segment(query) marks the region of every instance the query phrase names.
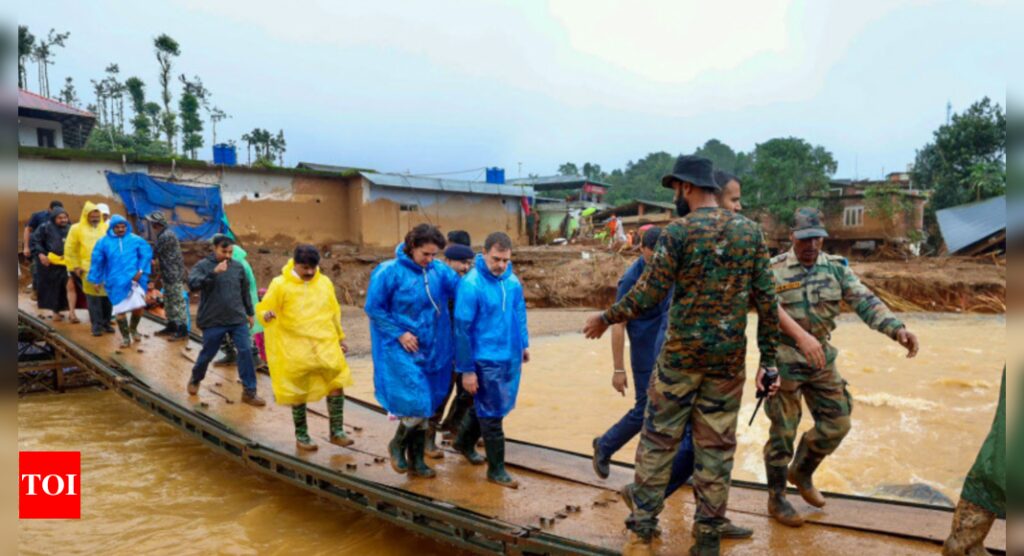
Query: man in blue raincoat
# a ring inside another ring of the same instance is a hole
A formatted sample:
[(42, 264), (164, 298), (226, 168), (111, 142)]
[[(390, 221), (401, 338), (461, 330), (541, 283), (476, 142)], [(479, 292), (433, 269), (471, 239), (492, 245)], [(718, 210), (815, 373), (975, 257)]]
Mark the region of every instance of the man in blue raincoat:
[[(152, 249), (144, 239), (134, 233), (131, 225), (122, 215), (114, 215), (110, 220), (106, 235), (97, 242), (93, 249), (90, 269), (87, 279), (90, 283), (103, 286), (112, 305), (117, 325), (122, 336), (122, 348), (131, 345), (133, 337), (136, 343), (142, 340), (137, 328), (144, 309), (144, 303), (136, 308), (129, 299), (135, 287), (145, 292), (151, 271)], [(132, 313), (129, 324), (128, 313)]]
[(370, 319), (375, 393), (376, 399), (389, 413), (399, 418), (400, 423), (388, 447), (392, 468), (399, 473), (409, 472), (422, 477), (433, 477), (436, 473), (425, 464), (424, 455), (429, 419), (447, 395), (451, 380), (451, 367), (454, 356), (453, 332), (450, 319), (449, 300), (454, 294), (460, 276), (435, 257), (446, 244), (445, 238), (435, 226), (420, 224), (412, 229), (395, 251), (395, 258), (379, 265), (372, 273), (365, 308)]
[[(474, 413), (484, 440), (488, 466), (487, 475), (489, 481), (511, 488), (518, 488), (518, 483), (507, 472), (504, 465), (505, 444), (502, 423), (504, 417), (514, 408), (519, 386), (522, 363), (529, 361), (529, 345), (525, 301), (522, 286), (511, 265), (512, 241), (504, 232), (494, 232), (485, 239), (483, 255), (477, 255), (474, 266), (458, 285), (455, 306), (456, 367), (466, 391), (474, 396)], [(475, 445), (476, 438), (467, 437), (475, 428), (463, 427), (455, 446), (461, 453)]]

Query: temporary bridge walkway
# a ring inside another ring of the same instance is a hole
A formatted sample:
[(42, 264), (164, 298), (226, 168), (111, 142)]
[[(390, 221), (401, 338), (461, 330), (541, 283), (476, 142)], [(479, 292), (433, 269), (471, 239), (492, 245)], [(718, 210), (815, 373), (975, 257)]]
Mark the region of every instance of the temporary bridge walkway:
[[(633, 479), (630, 467), (615, 463), (609, 480), (596, 479), (586, 455), (510, 440), (506, 457), (521, 486), (515, 491), (486, 482), (484, 468), (470, 465), (454, 452), (431, 462), (438, 476), (431, 480), (395, 474), (388, 463), (386, 446), (395, 426), (378, 406), (349, 397), (346, 408), (346, 427), (355, 444), (347, 449), (328, 444), (326, 414), (312, 411), (309, 424), (321, 447), (313, 454), (296, 451), (289, 408), (271, 403), (260, 409), (240, 403), (241, 390), (234, 369), (212, 368), (197, 397), (189, 397), (185, 390), (191, 364), (187, 356), (198, 354), (199, 344), (193, 338), (188, 349), (153, 337), (122, 351), (116, 336), (91, 337), (88, 326), (54, 322), (41, 318), (27, 295), (19, 296), (19, 330), (51, 345), (59, 356), (92, 373), (110, 389), (238, 463), (347, 506), (373, 514), (423, 536), (480, 554), (618, 554), (627, 533), (623, 523), (629, 511), (616, 495), (617, 488)], [(864, 554), (933, 555), (949, 530), (952, 514), (949, 509), (831, 494), (826, 509), (813, 511), (795, 496), (790, 497), (813, 521), (798, 530), (778, 525), (767, 516), (765, 486), (735, 481), (730, 496), (730, 518), (756, 531), (752, 541), (723, 541), (725, 554), (821, 555)], [(668, 500), (661, 524), (664, 533), (655, 544), (660, 554), (682, 554), (691, 543), (693, 500), (688, 487)], [(990, 550), (1005, 553), (1006, 537), (1005, 521), (998, 521), (988, 539)], [(270, 377), (259, 375), (261, 393), (271, 397)], [(140, 327), (147, 335), (158, 329), (158, 322), (145, 319)]]

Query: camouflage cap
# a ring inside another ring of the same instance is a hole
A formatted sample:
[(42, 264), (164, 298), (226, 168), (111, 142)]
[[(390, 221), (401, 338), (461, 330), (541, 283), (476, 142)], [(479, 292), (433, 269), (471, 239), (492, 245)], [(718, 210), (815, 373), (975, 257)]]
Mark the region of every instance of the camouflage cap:
[(824, 217), (819, 209), (812, 207), (803, 207), (797, 209), (795, 213), (794, 224), (792, 229), (794, 237), (798, 239), (824, 238), (829, 236), (823, 224)]

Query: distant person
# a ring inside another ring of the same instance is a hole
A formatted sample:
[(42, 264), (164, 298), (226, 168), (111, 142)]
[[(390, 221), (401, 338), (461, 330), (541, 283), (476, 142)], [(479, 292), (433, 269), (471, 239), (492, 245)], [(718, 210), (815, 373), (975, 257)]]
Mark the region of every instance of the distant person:
[(85, 296), (93, 336), (100, 336), (104, 333), (113, 333), (112, 318), (112, 305), (103, 287), (92, 283), (85, 279), (92, 266), (92, 256), (95, 246), (106, 234), (108, 227), (102, 220), (102, 212), (91, 202), (86, 200), (79, 222), (71, 226), (65, 241), (64, 258), (73, 280), (78, 281)]
[(32, 277), (32, 299), (37, 301), (37, 287), (36, 278), (38, 269), (40, 265), (38, 258), (33, 256), (31, 252), (31, 237), (35, 230), (36, 230), (51, 219), (54, 208), (63, 208), (62, 202), (58, 200), (51, 201), (47, 210), (43, 210), (32, 213), (23, 230), (23, 239), (22, 246), (23, 254), (27, 263), (29, 264)]
[(242, 266), (231, 258), (235, 242), (228, 235), (216, 234), (211, 240), (213, 252), (194, 266), (189, 274), (188, 283), (190, 291), (200, 292), (201, 296), (196, 322), (203, 332), (203, 347), (192, 370), (192, 374), (187, 386), (188, 393), (193, 396), (198, 394), (200, 382), (205, 378), (208, 366), (218, 351), (224, 336), (230, 334), (238, 351), (238, 374), (243, 384), (242, 402), (257, 407), (265, 406), (266, 402), (257, 394), (257, 381), (253, 364), (249, 328), (252, 323), (255, 309), (250, 294), (249, 281)]
[(157, 210), (148, 215), (147, 219), (156, 234), (155, 252), (164, 299), (164, 307), (167, 323), (165, 328), (156, 332), (155, 336), (166, 336), (168, 341), (188, 341), (188, 307), (185, 300), (187, 274), (179, 240), (169, 226), (163, 211)]
[(68, 234), (70, 223), (68, 215), (62, 206), (55, 206), (49, 213), (49, 220), (35, 228), (29, 240), (31, 257), (38, 263), (35, 282), (38, 295), (37, 301), (39, 309), (51, 310), (54, 321), (64, 321), (63, 312), (69, 309), (66, 289), (68, 278), (67, 268), (62, 264), (56, 264), (55, 258), (63, 259), (65, 238)]
[[(427, 441), (426, 455), (433, 458), (443, 458), (443, 452), (436, 444), (436, 433), (441, 430), (451, 433), (457, 433), (459, 425), (466, 412), (473, 402), (472, 398), (464, 389), (455, 372), (454, 350), (450, 368), (452, 379), (447, 393), (430, 420)], [(448, 244), (444, 251), (445, 263), (461, 277), (470, 270), (475, 255), (471, 247), (471, 239), (468, 231), (454, 230), (447, 234)], [(446, 417), (444, 412), (453, 391), (457, 392)], [(454, 314), (454, 296), (448, 300), (449, 316)], [(482, 463), (483, 459), (478, 455), (474, 460)], [(450, 323), (454, 334), (454, 320)]]
[(375, 397), (382, 407), (399, 420), (395, 434), (388, 445), (391, 466), (398, 473), (409, 473), (421, 477), (435, 477), (435, 472), (424, 462), (429, 421), (449, 391), (454, 349), (448, 303), (459, 280), (458, 274), (436, 258), (446, 244), (445, 236), (433, 225), (420, 224), (410, 230), (395, 251), (395, 258), (380, 264), (371, 275), (365, 306), (370, 322), (374, 375)]
[(1006, 372), (1004, 368), (999, 398), (992, 426), (963, 485), (960, 498), (954, 514), (951, 533), (943, 545), (942, 556), (973, 556), (989, 554), (983, 544), (995, 520), (1006, 518), (1006, 489), (1007, 485), (1006, 442)]
[[(632, 512), (625, 523), (631, 534), (623, 552), (650, 553), (671, 472), (687, 423), (691, 425), (695, 452), (694, 493), (697, 502), (693, 529), (696, 540), (689, 553), (704, 556), (717, 556), (720, 552), (721, 527), (725, 526), (736, 439), (737, 422), (745, 380), (747, 316), (752, 303), (758, 313), (758, 343), (761, 357), (756, 383), (773, 370), (778, 339), (778, 314), (767, 249), (759, 226), (743, 216), (718, 207), (711, 161), (702, 157), (685, 155), (678, 157), (672, 172), (662, 178), (662, 186), (674, 189), (678, 213), (687, 215), (667, 226), (660, 235), (652, 260), (634, 288), (607, 310), (588, 318), (583, 332), (587, 338), (599, 338), (610, 325), (635, 319), (653, 309), (673, 290), (666, 340), (649, 387), (644, 426), (637, 450), (635, 480), (620, 491)], [(777, 390), (777, 380), (768, 386), (769, 396)]]
[(152, 249), (144, 239), (133, 233), (131, 225), (123, 216), (115, 215), (110, 220), (106, 235), (97, 242), (92, 253), (91, 267), (87, 276), (88, 281), (96, 285), (102, 285), (108, 296), (117, 325), (122, 337), (121, 347), (129, 347), (133, 341), (140, 342), (142, 338), (137, 329), (145, 307), (145, 293), (151, 271)]
[(307, 424), (307, 404), (318, 401), (326, 396), (329, 419), (329, 439), (332, 444), (347, 446), (353, 443), (344, 430), (344, 387), (354, 384), (344, 354), (348, 351), (341, 322), (341, 312), (332, 281), (319, 271), (320, 253), (313, 245), (298, 245), (291, 260), (282, 268), (281, 275), (273, 279), (263, 299), (256, 308), (258, 318), (265, 326), (265, 337), (275, 401), (280, 405), (291, 405), (297, 448), (309, 451), (318, 449), (310, 436)]
[[(828, 237), (821, 212), (814, 208), (801, 208), (796, 211), (791, 237), (793, 248), (771, 260), (778, 299), (778, 312), (783, 333), (777, 356), (781, 382), (780, 392), (766, 401), (765, 410), (772, 422), (764, 453), (769, 494), (768, 510), (774, 519), (788, 526), (801, 526), (804, 520), (784, 497), (787, 480), (797, 487), (802, 497), (808, 504), (820, 508), (825, 506), (826, 500), (813, 484), (813, 474), (823, 460), (837, 449), (851, 427), (852, 398), (834, 363), (839, 352), (828, 342), (844, 301), (866, 324), (904, 346), (908, 357), (916, 356), (919, 346), (918, 339), (854, 274), (845, 258), (821, 252), (824, 238)], [(801, 399), (805, 400), (814, 420), (814, 427), (803, 434), (794, 458), (794, 442), (802, 414)]]
[[(505, 442), (503, 420), (515, 406), (520, 382), (522, 364), (530, 360), (525, 300), (521, 283), (512, 268), (512, 241), (504, 232), (493, 232), (484, 241), (484, 254), (476, 256), (473, 269), (459, 282), (455, 304), (456, 368), (466, 391), (474, 397), (474, 405), (470, 412), (479, 425), (485, 446), (488, 480), (507, 488), (518, 488), (518, 482), (507, 473), (505, 466)], [(467, 452), (475, 446), (477, 438), (467, 435), (477, 430), (474, 425), (457, 439), (456, 448), (472, 462), (475, 458)]]
[(107, 224), (111, 217), (111, 212), (109, 206), (105, 203), (100, 203), (96, 205), (98, 210), (100, 211), (102, 222), (103, 224)]
[(714, 173), (714, 179), (720, 188), (716, 195), (717, 202), (720, 207), (733, 212), (741, 212), (743, 208), (741, 201), (741, 181), (734, 175), (727, 172), (716, 170)]

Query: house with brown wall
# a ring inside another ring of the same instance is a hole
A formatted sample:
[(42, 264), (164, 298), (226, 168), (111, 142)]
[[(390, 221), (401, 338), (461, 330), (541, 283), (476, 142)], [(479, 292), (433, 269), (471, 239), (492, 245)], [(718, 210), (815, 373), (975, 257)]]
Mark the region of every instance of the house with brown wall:
[[(158, 160), (123, 156), (119, 154), (68, 150), (23, 148), (19, 150), (18, 179), (18, 220), (22, 226), (33, 213), (58, 198), (76, 220), (85, 200), (109, 203), (114, 212), (124, 213), (124, 207), (107, 183), (106, 173), (142, 172), (160, 180), (219, 188), (231, 229), (244, 244), (289, 244), (297, 242), (332, 243), (390, 247), (401, 241), (408, 229), (422, 222), (438, 225), (444, 231), (463, 229), (469, 231), (475, 242), (482, 243), (488, 232), (505, 231), (516, 241), (525, 241), (525, 219), (521, 199), (535, 195), (531, 187), (436, 179), (351, 169), (328, 171), (305, 168), (266, 169), (237, 166), (217, 166), (196, 161)], [(179, 208), (175, 215), (186, 222), (197, 216)]]

